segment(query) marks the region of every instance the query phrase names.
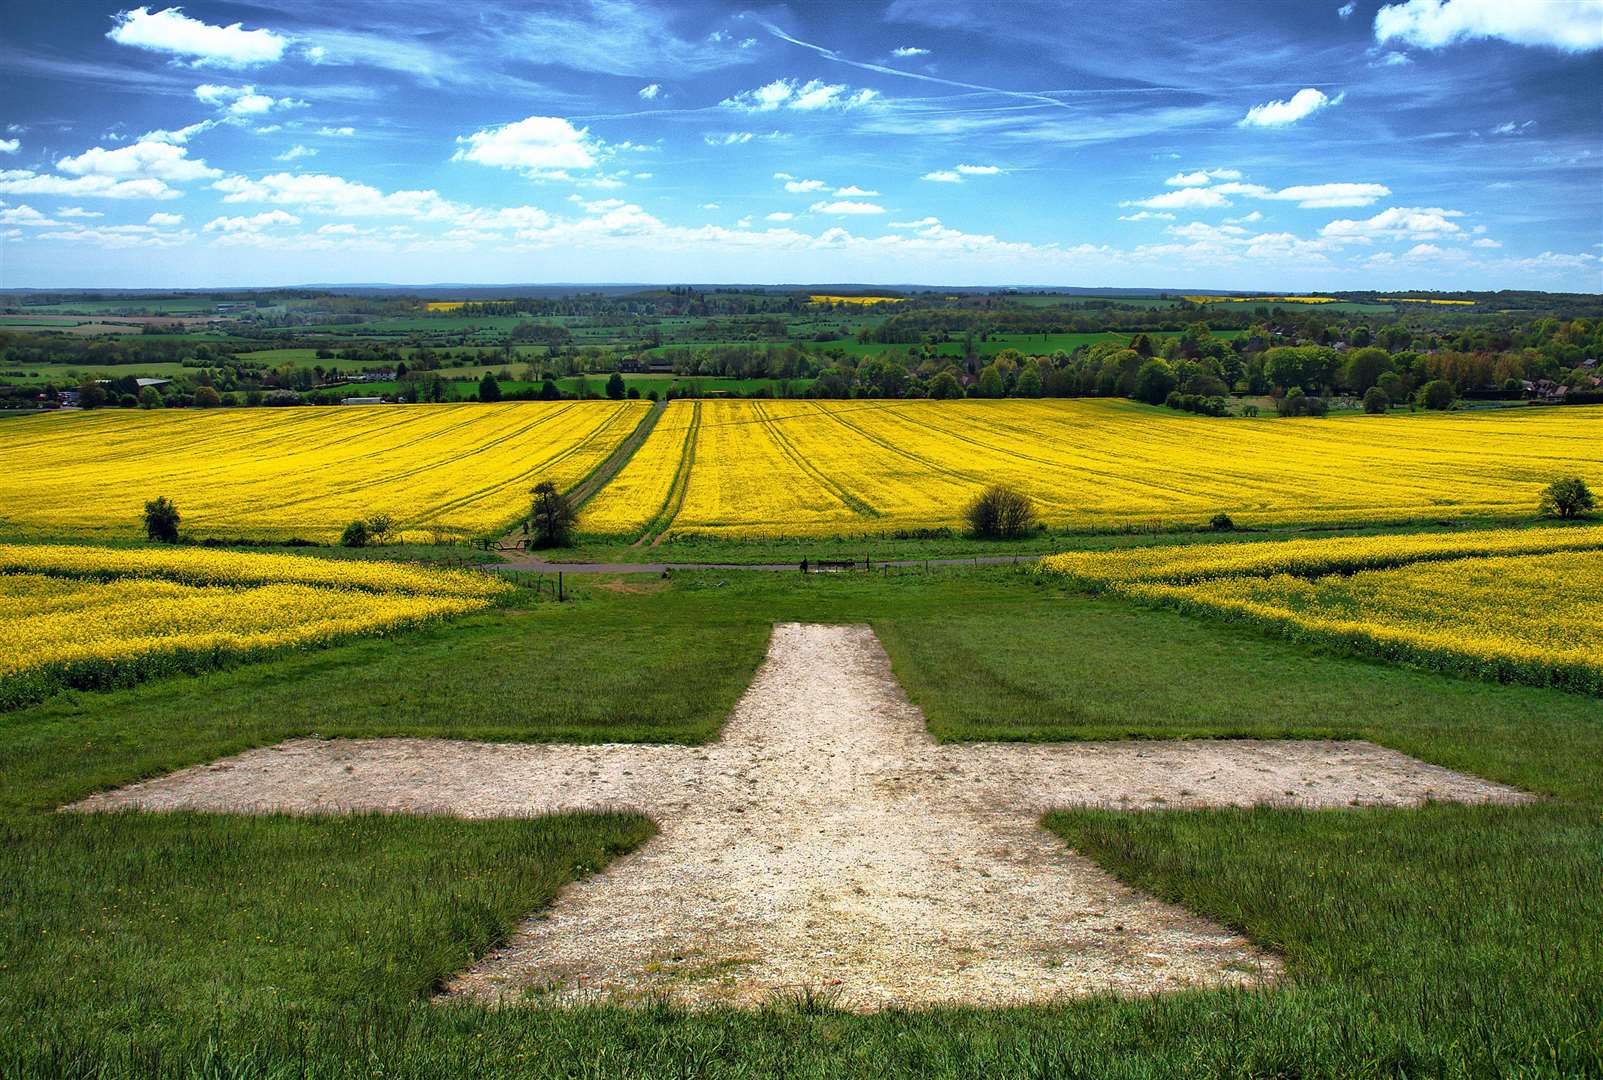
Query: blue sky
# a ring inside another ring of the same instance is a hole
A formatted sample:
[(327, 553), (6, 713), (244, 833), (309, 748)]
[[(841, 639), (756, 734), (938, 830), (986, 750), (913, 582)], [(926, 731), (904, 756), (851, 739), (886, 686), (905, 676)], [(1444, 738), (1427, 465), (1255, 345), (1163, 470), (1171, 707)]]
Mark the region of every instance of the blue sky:
[(909, 0), (761, 5), (595, 0), (530, 3), (285, 0), (269, 5), (194, 3), (175, 8), (0, 0), (0, 287), (204, 287), (329, 282), (850, 282), (1271, 289), (1528, 288), (1603, 290), (1603, 0), (1409, 0), (1399, 3), (968, 2)]

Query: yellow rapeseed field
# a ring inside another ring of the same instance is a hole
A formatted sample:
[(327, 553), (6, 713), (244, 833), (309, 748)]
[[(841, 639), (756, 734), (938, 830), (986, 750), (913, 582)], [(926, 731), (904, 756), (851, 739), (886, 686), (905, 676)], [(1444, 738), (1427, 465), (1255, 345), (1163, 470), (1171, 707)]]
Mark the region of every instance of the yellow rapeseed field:
[(426, 538), (435, 528), (453, 536), (498, 533), (526, 512), (532, 484), (548, 478), (564, 489), (581, 481), (629, 435), (650, 406), (641, 402), (519, 402), (493, 404), (144, 411), (120, 410), (51, 414), (0, 423), (0, 530), (15, 535), (138, 535), (144, 501), (162, 494), (174, 500), (183, 515), (183, 529), (201, 535), (334, 540), (349, 521), (379, 512), (390, 513), (413, 538)]
[(829, 295), (813, 295), (808, 298), (810, 303), (831, 303), (853, 305), (873, 306), (878, 304), (902, 302), (904, 298), (884, 296), (851, 296)]
[(653, 435), (612, 483), (581, 512), (581, 530), (624, 535), (666, 529), (670, 535), (731, 537), (884, 535), (903, 530), (960, 526), (964, 504), (989, 483), (1004, 482), (1030, 494), (1048, 525), (1084, 528), (1205, 523), (1215, 512), (1229, 513), (1239, 524), (1414, 521), (1533, 513), (1542, 487), (1557, 475), (1583, 475), (1595, 488), (1603, 485), (1603, 407), (1289, 420), (1207, 418), (1111, 400), (1084, 400), (888, 401), (721, 400), (671, 403)]
[(0, 709), (36, 700), (63, 686), (92, 688), (128, 684), (153, 675), (210, 668), (227, 661), (322, 645), (356, 636), (383, 634), (428, 621), (484, 608), (509, 586), (480, 574), (441, 572), (395, 563), (337, 561), (207, 550), (147, 550), (58, 545), (0, 545)]
[(1041, 568), (1099, 589), (1200, 614), (1243, 621), (1289, 637), (1476, 676), (1603, 694), (1603, 526), (1583, 526), (1267, 542), (1176, 545), (1112, 552), (1077, 552), (1043, 558)]

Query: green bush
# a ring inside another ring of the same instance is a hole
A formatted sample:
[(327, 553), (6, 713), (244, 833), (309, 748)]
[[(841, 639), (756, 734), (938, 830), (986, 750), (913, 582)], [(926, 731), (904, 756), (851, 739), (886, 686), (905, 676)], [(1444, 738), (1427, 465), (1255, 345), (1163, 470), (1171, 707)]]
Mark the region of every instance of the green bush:
[(574, 542), (574, 533), (577, 523), (577, 513), (566, 495), (558, 490), (551, 481), (543, 481), (533, 489), (533, 499), (528, 522), (531, 546), (541, 548), (569, 546)]
[(349, 548), (359, 548), (366, 547), (370, 541), (370, 537), (367, 525), (363, 520), (358, 519), (350, 522), (343, 531), (340, 542), (342, 546)]
[(1445, 380), (1438, 379), (1427, 383), (1421, 387), (1418, 396), (1418, 402), (1427, 408), (1435, 410), (1445, 410), (1450, 408), (1456, 399), (1456, 393), (1451, 383)]
[(1369, 414), (1382, 414), (1387, 412), (1391, 403), (1387, 394), (1377, 386), (1372, 386), (1365, 393), (1363, 399), (1363, 407), (1365, 412)]
[(1210, 527), (1213, 531), (1232, 531), (1234, 527), (1233, 521), (1229, 515), (1225, 513), (1218, 513), (1211, 518)]
[(1036, 516), (1032, 501), (1022, 493), (1002, 485), (992, 485), (975, 498), (965, 510), (964, 516), (974, 537), (989, 539), (1011, 539), (1023, 536), (1036, 528)]
[(1582, 477), (1566, 477), (1555, 480), (1545, 489), (1541, 498), (1540, 509), (1544, 514), (1565, 519), (1573, 519), (1595, 508), (1595, 497)]
[(163, 495), (146, 503), (144, 507), (144, 521), (147, 537), (152, 541), (168, 543), (176, 543), (179, 539), (179, 527), (181, 516), (175, 504)]

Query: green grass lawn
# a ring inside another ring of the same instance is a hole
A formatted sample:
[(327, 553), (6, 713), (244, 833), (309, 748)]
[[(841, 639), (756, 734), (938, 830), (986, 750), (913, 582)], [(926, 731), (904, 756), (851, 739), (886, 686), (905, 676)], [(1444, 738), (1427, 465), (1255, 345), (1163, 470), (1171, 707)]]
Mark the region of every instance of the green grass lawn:
[[(1592, 698), (1480, 683), (1328, 654), (1235, 627), (1075, 593), (1022, 571), (826, 577), (713, 573), (580, 583), (575, 602), (498, 610), (408, 634), (114, 693), (75, 693), (0, 718), (0, 1076), (523, 1076), (1579, 1076), (1603, 1071), (1603, 964), (1596, 928), (1603, 923), (1603, 704)], [(561, 883), (644, 840), (649, 823), (623, 814), (477, 823), (376, 817), (316, 819), (54, 814), (53, 807), (90, 792), (294, 735), (418, 734), (501, 739), (708, 740), (751, 677), (775, 620), (872, 622), (907, 689), (943, 739), (1353, 734), (1544, 795), (1528, 807), (1332, 812), (1277, 810), (1053, 814), (1046, 825), (1123, 877), (1285, 953), (1290, 980), (1278, 989), (1201, 991), (1141, 999), (1095, 998), (1042, 1007), (850, 1016), (803, 1001), (752, 1013), (432, 1006), (430, 990), (546, 901)]]

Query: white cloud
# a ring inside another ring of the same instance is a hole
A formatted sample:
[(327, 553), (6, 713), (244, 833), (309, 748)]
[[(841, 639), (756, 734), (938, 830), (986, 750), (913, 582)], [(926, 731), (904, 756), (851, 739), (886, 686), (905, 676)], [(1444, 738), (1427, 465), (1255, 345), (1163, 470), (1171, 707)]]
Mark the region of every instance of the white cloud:
[(784, 222), (792, 220), (795, 216), (792, 212), (776, 211), (766, 215), (765, 220), (776, 222)]
[(209, 232), (234, 233), (239, 232), (257, 232), (276, 225), (297, 225), (301, 223), (301, 218), (281, 210), (273, 210), (251, 216), (219, 217), (207, 223), (204, 227), (204, 231)]
[(214, 84), (201, 84), (194, 89), (194, 96), (203, 103), (221, 109), (231, 118), (261, 116), (276, 108), (283, 109), (304, 107), (306, 103), (295, 99), (274, 97), (257, 92), (253, 84), (238, 87)]
[(954, 170), (938, 170), (924, 174), (921, 179), (928, 181), (946, 183), (962, 183), (962, 176)]
[(1121, 221), (1134, 222), (1148, 220), (1175, 220), (1175, 215), (1169, 212), (1141, 210), (1132, 214), (1122, 215), (1117, 219)]
[(1339, 219), (1331, 221), (1321, 229), (1321, 236), (1333, 240), (1366, 243), (1376, 239), (1414, 238), (1447, 236), (1462, 233), (1460, 227), (1451, 219), (1464, 216), (1462, 211), (1437, 208), (1393, 207), (1366, 219)]
[[(1296, 202), (1300, 208), (1334, 208), (1367, 206), (1392, 193), (1385, 185), (1374, 183), (1335, 182), (1310, 185), (1296, 185), (1272, 191), (1244, 190), (1235, 193), (1272, 200)], [(1215, 188), (1229, 194), (1232, 185), (1226, 184)], [(1243, 188), (1255, 188), (1255, 185), (1242, 185)]]
[(1485, 237), (1481, 237), (1476, 239), (1472, 242), (1472, 246), (1477, 248), (1494, 249), (1501, 248), (1503, 244), (1493, 239)]
[(927, 228), (941, 225), (940, 220), (933, 216), (928, 216), (914, 221), (898, 222), (890, 222), (889, 227), (903, 229), (916, 229)]
[(1350, 1), (1337, 9), (1338, 17), (1343, 20), (1349, 19), (1355, 13), (1356, 7), (1355, 3)]
[(392, 216), (456, 221), (466, 209), (444, 199), (434, 190), (402, 190), (387, 194), (374, 187), (332, 175), (276, 173), (254, 181), (242, 176), (228, 176), (215, 182), (211, 187), (224, 193), (223, 203), (257, 202), (304, 208), (311, 212), (353, 217)]
[(846, 200), (840, 200), (831, 202), (818, 202), (811, 205), (808, 210), (815, 213), (846, 216), (847, 215), (875, 215), (885, 213), (885, 208), (876, 204), (867, 202)]
[(651, 83), (639, 89), (638, 96), (643, 100), (655, 100), (661, 94), (662, 88), (660, 84), (655, 83)]
[(91, 211), (81, 207), (64, 207), (57, 210), (57, 217), (72, 219), (91, 219), (103, 217), (103, 212), (97, 211)]
[(1406, 66), (1413, 63), (1412, 58), (1405, 53), (1397, 51), (1390, 51), (1383, 54), (1372, 66)]
[(910, 58), (919, 56), (930, 55), (930, 50), (925, 48), (913, 46), (901, 46), (892, 50), (891, 55), (898, 58)]
[(824, 181), (816, 179), (798, 179), (788, 178), (790, 174), (775, 174), (777, 178), (785, 178), (784, 188), (789, 193), (808, 193), (820, 191), (829, 187)]
[(1213, 180), (1238, 180), (1243, 176), (1239, 170), (1224, 168), (1217, 168), (1209, 170), (1199, 170), (1187, 173), (1177, 173), (1164, 181), (1167, 186), (1182, 187), (1206, 186)]
[(208, 119), (174, 130), (157, 129), (146, 133), (140, 137), (139, 142), (158, 142), (184, 145), (194, 136), (217, 126), (218, 120)]
[(142, 141), (113, 149), (94, 147), (76, 156), (64, 157), (57, 162), (57, 170), (76, 176), (101, 176), (127, 180), (153, 179), (171, 182), (180, 182), (212, 178), (222, 175), (221, 170), (209, 167), (201, 160), (188, 159), (186, 147), (166, 143)]
[(29, 206), (25, 204), (0, 209), (0, 225), (37, 227), (58, 226), (63, 223), (50, 218)]
[(709, 133), (703, 135), (703, 141), (710, 146), (719, 146), (742, 145), (751, 141), (757, 137), (755, 133), (747, 131), (738, 131), (719, 134)]
[(147, 220), (147, 225), (158, 227), (165, 227), (176, 226), (182, 223), (184, 215), (171, 213), (155, 212)]
[(834, 189), (833, 194), (838, 197), (877, 197), (881, 192), (861, 188), (855, 185), (848, 185)]
[(225, 26), (212, 25), (186, 16), (177, 6), (152, 13), (147, 6), (120, 12), (113, 17), (114, 27), (105, 35), (116, 43), (190, 59), (193, 64), (229, 67), (242, 67), (277, 61), (282, 55), (289, 39), (266, 29), (245, 30), (238, 22)]
[(721, 104), (725, 107), (747, 112), (771, 112), (782, 108), (796, 111), (845, 110), (858, 108), (869, 103), (879, 96), (877, 90), (863, 89), (853, 92), (846, 84), (827, 84), (815, 78), (803, 84), (796, 80), (780, 78), (753, 90), (742, 92), (724, 100)]
[(487, 128), (456, 140), (461, 147), (453, 154), (453, 160), (466, 160), (489, 166), (520, 170), (534, 178), (564, 179), (563, 170), (587, 170), (596, 166), (604, 151), (601, 143), (590, 136), (587, 128), (576, 128), (566, 119), (549, 116), (530, 116), (523, 120), (492, 128)]
[(998, 175), (1003, 171), (1000, 166), (990, 165), (958, 164), (955, 169), (960, 175), (971, 176)]
[(317, 134), (327, 137), (350, 137), (356, 134), (354, 127), (348, 126), (342, 126), (336, 127), (324, 126), (318, 130)]
[(1536, 124), (1534, 120), (1528, 120), (1521, 123), (1509, 121), (1491, 128), (1491, 134), (1502, 135), (1516, 135), (1523, 134)]
[(1216, 189), (1191, 187), (1163, 193), (1141, 200), (1122, 201), (1121, 206), (1136, 207), (1157, 210), (1190, 210), (1216, 208), (1231, 205), (1228, 199)]
[(112, 226), (80, 227), (62, 231), (39, 234), (41, 239), (94, 244), (106, 248), (173, 247), (187, 242), (194, 237), (190, 232), (172, 233), (163, 233), (147, 225), (116, 225)]
[(16, 139), (0, 139), (0, 153), (12, 154), (17, 152), (20, 148), (20, 140)]
[(1258, 222), (1263, 220), (1264, 216), (1260, 211), (1255, 210), (1238, 217), (1225, 219), (1227, 223), (1249, 224)]
[(1237, 125), (1247, 127), (1281, 127), (1291, 125), (1325, 108), (1340, 104), (1344, 95), (1339, 94), (1333, 99), (1316, 88), (1303, 88), (1287, 100), (1274, 100), (1251, 108)]
[(28, 170), (0, 170), (0, 193), (21, 194), (42, 194), (71, 197), (140, 198), (166, 199), (178, 197), (182, 194), (159, 179), (118, 180), (110, 175), (89, 175), (70, 177), (44, 175)]
[(314, 156), (319, 152), (315, 149), (297, 144), (287, 150), (275, 156), (274, 160), (286, 162), (292, 161), (302, 158)]
[(708, 210), (708, 211), (721, 209), (721, 204), (714, 202), (707, 202), (705, 203), (699, 204), (698, 208), (704, 210)]
[(1397, 39), (1422, 48), (1438, 49), (1463, 40), (1497, 39), (1516, 44), (1548, 47), (1572, 53), (1603, 49), (1603, 0), (1409, 0), (1380, 8), (1374, 19), (1374, 36), (1378, 43)]

